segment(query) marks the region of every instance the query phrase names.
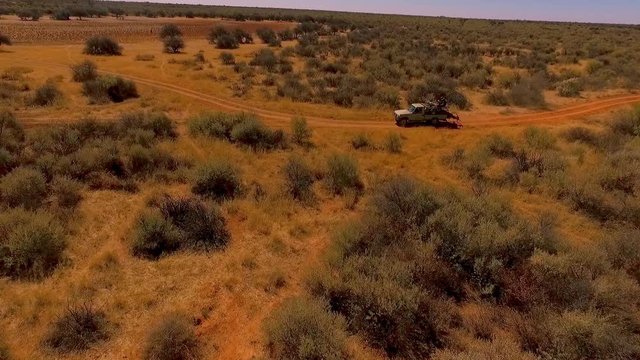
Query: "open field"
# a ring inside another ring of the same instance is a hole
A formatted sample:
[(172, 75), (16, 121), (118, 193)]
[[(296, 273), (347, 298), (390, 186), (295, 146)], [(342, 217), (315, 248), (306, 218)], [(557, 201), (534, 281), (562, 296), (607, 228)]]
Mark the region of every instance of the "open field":
[[(0, 359), (390, 359), (635, 359), (640, 357), (640, 122), (636, 44), (624, 44), (638, 32), (635, 27), (507, 22), (500, 42), (535, 29), (554, 42), (562, 28), (559, 50), (546, 51), (539, 42), (523, 45), (520, 55), (488, 55), (486, 47), (510, 48), (515, 44), (489, 44), (465, 32), (487, 31), (487, 22), (337, 14), (309, 13), (333, 19), (336, 29), (316, 21), (300, 22), (138, 17), (26, 22), (5, 15), (0, 22), (0, 34), (8, 34), (14, 45), (0, 47), (0, 298)], [(452, 105), (465, 126), (457, 130), (428, 127), (398, 128), (391, 113), (417, 96), (437, 94), (458, 98)], [(212, 26), (248, 31), (256, 41), (221, 50), (207, 39)], [(83, 53), (87, 37), (106, 34), (123, 46), (120, 56), (93, 56)], [(179, 26), (186, 47), (176, 54), (165, 53), (158, 33), (167, 22)], [(269, 47), (255, 33), (264, 27), (279, 32), (294, 28), (300, 37)], [(591, 53), (567, 47), (574, 34), (588, 34), (610, 48)], [(92, 86), (116, 82), (125, 89), (133, 83), (136, 92), (123, 102), (110, 91), (95, 96)], [(442, 64), (457, 64), (460, 68), (441, 68), (401, 53), (420, 54), (410, 43), (428, 46)], [(560, 84), (575, 78), (582, 83), (577, 95), (561, 96)], [(88, 58), (97, 68), (83, 79), (70, 69)], [(406, 43), (385, 33), (387, 24), (404, 24)], [(450, 26), (466, 33), (466, 44), (455, 44), (445, 33)], [(64, 325), (73, 310), (89, 309), (86, 321)], [(485, 98), (495, 91), (505, 92), (508, 103), (488, 103)], [(519, 102), (519, 90), (526, 99), (543, 96), (542, 103)], [(222, 63), (222, 53), (232, 53), (235, 65)], [(420, 32), (431, 21), (440, 34)], [(545, 61), (530, 66), (523, 60), (539, 57)]]

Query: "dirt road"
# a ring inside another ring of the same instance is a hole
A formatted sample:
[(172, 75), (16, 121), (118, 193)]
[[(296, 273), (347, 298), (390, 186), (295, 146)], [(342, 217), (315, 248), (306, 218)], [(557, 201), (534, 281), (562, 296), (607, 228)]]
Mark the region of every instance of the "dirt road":
[[(466, 116), (462, 119), (465, 127), (489, 127), (536, 123), (544, 124), (565, 122), (581, 117), (602, 113), (618, 108), (640, 103), (640, 94), (631, 94), (610, 97), (570, 106), (557, 110), (514, 115), (510, 115), (491, 117), (483, 117), (471, 115)], [(151, 79), (104, 70), (102, 74), (116, 75), (134, 81), (138, 84), (161, 90), (175, 93), (211, 105), (215, 110), (232, 111), (245, 111), (254, 113), (262, 118), (269, 124), (273, 126), (288, 126), (293, 115), (275, 111), (257, 108), (244, 103), (200, 92), (173, 84)], [(392, 128), (396, 127), (389, 115), (389, 119), (352, 121), (312, 116), (305, 116), (310, 125), (317, 127), (355, 128)], [(36, 126), (51, 122), (56, 119), (46, 118), (24, 118), (26, 126)], [(68, 65), (47, 63), (50, 66), (63, 67), (68, 70)]]

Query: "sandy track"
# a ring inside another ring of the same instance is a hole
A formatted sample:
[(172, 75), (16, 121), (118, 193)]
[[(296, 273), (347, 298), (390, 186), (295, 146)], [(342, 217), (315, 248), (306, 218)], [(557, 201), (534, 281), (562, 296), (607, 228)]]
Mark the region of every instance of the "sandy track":
[[(488, 127), (536, 123), (561, 123), (580, 117), (602, 113), (618, 108), (640, 103), (640, 95), (636, 94), (615, 96), (566, 107), (557, 110), (514, 115), (509, 115), (494, 117), (478, 117), (471, 115), (462, 118), (466, 127)], [(235, 111), (245, 111), (254, 113), (262, 118), (271, 125), (280, 126), (287, 126), (294, 115), (265, 109), (259, 109), (244, 103), (200, 92), (173, 84), (147, 78), (110, 71), (102, 70), (102, 74), (116, 75), (134, 81), (139, 84), (161, 90), (168, 91), (202, 102), (212, 105), (218, 110)], [(391, 114), (388, 119), (355, 121), (311, 116), (305, 116), (310, 125), (317, 127), (356, 128), (395, 128), (396, 126), (391, 119)], [(23, 118), (26, 126), (36, 126), (49, 124), (59, 119), (44, 118)], [(46, 63), (46, 65), (68, 69), (68, 65), (60, 64)], [(59, 120), (65, 122), (64, 118)]]

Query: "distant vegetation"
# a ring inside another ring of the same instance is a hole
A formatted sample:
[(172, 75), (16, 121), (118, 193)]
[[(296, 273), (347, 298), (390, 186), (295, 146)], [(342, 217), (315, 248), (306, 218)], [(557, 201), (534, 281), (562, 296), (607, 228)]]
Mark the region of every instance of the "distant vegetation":
[[(119, 2), (95, 2), (86, 6), (63, 0), (36, 6), (0, 0), (0, 6), (17, 13), (25, 20), (38, 19), (42, 13), (61, 19), (108, 16), (185, 17), (220, 17), (243, 21), (279, 20), (297, 23), (294, 28), (277, 32), (267, 27), (259, 27), (254, 35), (237, 28), (215, 27), (209, 34), (209, 42), (220, 49), (235, 49), (243, 44), (252, 43), (255, 36), (276, 51), (260, 51), (248, 67), (238, 67), (241, 80), (234, 85), (234, 94), (241, 97), (247, 95), (256, 83), (256, 74), (246, 69), (257, 67), (269, 73), (262, 83), (276, 96), (300, 102), (326, 103), (346, 107), (371, 107), (394, 108), (413, 102), (446, 96), (451, 104), (460, 109), (470, 109), (474, 104), (466, 97), (471, 92), (482, 92), (484, 103), (495, 106), (510, 106), (541, 108), (546, 106), (544, 91), (554, 91), (561, 97), (577, 97), (584, 91), (597, 91), (609, 88), (637, 88), (640, 81), (640, 61), (638, 45), (627, 41), (638, 30), (632, 26), (504, 21), (352, 14), (335, 12)], [(185, 45), (179, 28), (168, 23), (161, 31), (164, 51), (171, 53), (181, 52)], [(121, 53), (120, 47), (94, 38), (86, 53), (100, 55)], [(304, 69), (293, 71), (291, 56), (304, 63)], [(223, 63), (234, 64), (227, 56)]]

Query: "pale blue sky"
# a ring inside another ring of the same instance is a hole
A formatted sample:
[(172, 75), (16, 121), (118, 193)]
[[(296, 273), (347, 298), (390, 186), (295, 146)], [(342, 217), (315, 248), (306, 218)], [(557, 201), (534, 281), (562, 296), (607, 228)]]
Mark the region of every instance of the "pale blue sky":
[(335, 0), (313, 1), (289, 0), (148, 0), (156, 2), (248, 6), (306, 9), (317, 9), (385, 13), (461, 17), (503, 19), (519, 19), (615, 23), (640, 24), (640, 0), (432, 0), (428, 1), (412, 0)]

